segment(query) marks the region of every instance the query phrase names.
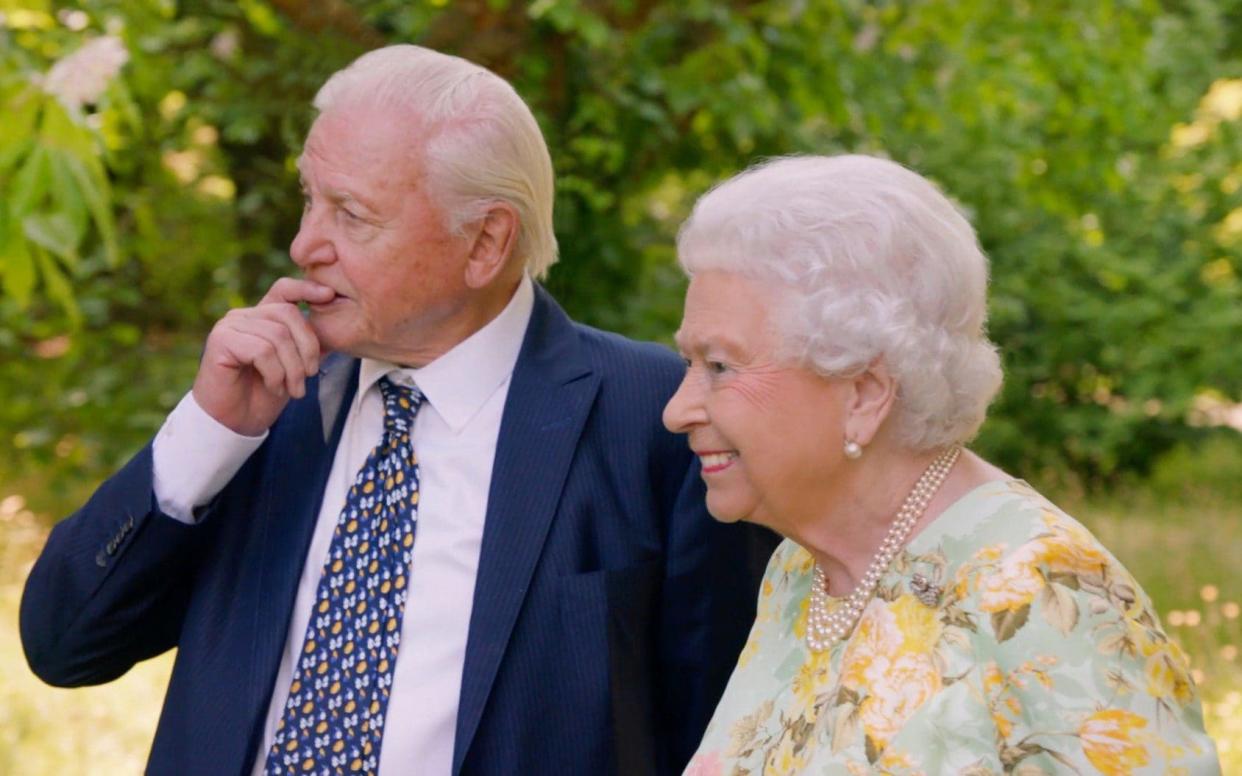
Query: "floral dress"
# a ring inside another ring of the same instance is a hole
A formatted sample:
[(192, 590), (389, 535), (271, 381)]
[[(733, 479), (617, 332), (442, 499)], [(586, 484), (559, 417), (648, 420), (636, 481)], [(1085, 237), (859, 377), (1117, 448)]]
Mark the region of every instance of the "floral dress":
[(851, 636), (821, 653), (809, 653), (804, 641), (813, 559), (799, 545), (787, 540), (775, 551), (762, 582), (756, 623), (686, 776), (768, 776), (776, 774), (1219, 774), (1220, 768), (1214, 745), (1204, 731), (1201, 710), (1184, 654), (1163, 632), (1149, 600), (1130, 574), (1087, 530), (1019, 480), (986, 483), (960, 499), (915, 537), (889, 568)]

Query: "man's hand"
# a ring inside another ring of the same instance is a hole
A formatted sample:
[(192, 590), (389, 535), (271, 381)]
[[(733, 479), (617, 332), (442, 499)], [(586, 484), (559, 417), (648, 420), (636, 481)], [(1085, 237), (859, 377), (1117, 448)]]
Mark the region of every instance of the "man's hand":
[(195, 400), (214, 419), (239, 434), (250, 436), (262, 434), (273, 424), (290, 398), (299, 398), (305, 394), (305, 379), (318, 371), (321, 354), (318, 338), (297, 307), (297, 302), (326, 303), (334, 297), (333, 289), (307, 280), (281, 277), (255, 307), (232, 309), (213, 328), (208, 338), (193, 389)]

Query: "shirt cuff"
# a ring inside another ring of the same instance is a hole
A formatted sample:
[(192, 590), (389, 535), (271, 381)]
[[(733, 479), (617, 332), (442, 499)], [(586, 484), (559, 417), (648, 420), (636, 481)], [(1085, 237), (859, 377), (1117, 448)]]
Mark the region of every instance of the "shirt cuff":
[(168, 417), (153, 441), (153, 488), (158, 507), (167, 515), (183, 523), (192, 524), (196, 522), (194, 510), (208, 503), (224, 488), (245, 462), (261, 446), (268, 432), (256, 437), (241, 436), (218, 422), (202, 409), (189, 391)]

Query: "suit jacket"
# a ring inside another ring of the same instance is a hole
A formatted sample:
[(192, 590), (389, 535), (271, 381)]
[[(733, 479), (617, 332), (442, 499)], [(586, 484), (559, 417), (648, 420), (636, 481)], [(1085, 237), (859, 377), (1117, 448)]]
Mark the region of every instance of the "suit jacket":
[[(774, 541), (745, 527), (716, 524), (706, 513), (699, 471), (684, 441), (661, 428), (661, 409), (681, 378), (682, 366), (668, 350), (574, 324), (540, 288), (509, 390), (499, 434), (463, 672), (453, 763), (454, 774), (654, 774), (679, 772), (697, 745), (752, 621), (758, 576)], [(21, 633), (31, 669), (51, 685), (74, 686), (111, 681), (138, 662), (177, 646), (178, 652), (147, 768), (152, 774), (249, 774), (262, 730), (303, 564), (347, 408), (357, 384), (357, 361), (337, 357), (308, 386), (307, 396), (288, 405), (265, 441), (193, 526), (160, 514), (153, 495), (150, 444), (101, 487), (81, 510), (55, 527), (29, 578), (21, 606)], [(384, 733), (399, 736), (398, 719)]]

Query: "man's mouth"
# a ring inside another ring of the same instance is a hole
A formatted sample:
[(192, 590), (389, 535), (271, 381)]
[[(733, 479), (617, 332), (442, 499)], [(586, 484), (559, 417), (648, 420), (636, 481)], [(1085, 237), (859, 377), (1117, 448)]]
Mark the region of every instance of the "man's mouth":
[(349, 298), (337, 293), (329, 301), (321, 303), (308, 303), (308, 307), (313, 311), (319, 312), (328, 310), (341, 303), (348, 301)]

